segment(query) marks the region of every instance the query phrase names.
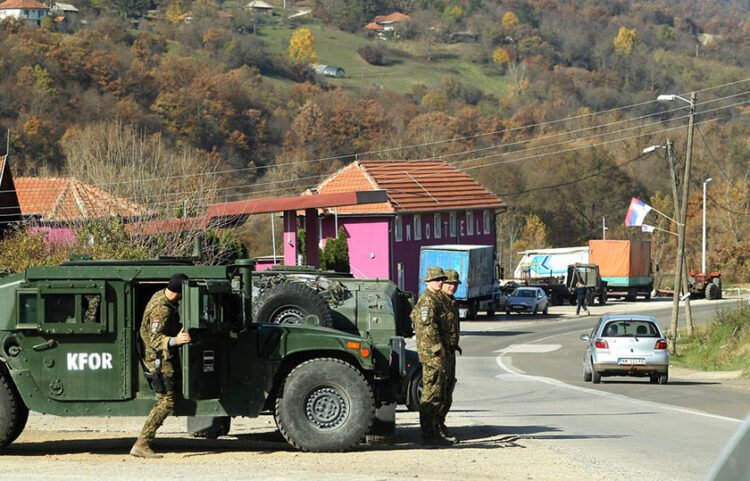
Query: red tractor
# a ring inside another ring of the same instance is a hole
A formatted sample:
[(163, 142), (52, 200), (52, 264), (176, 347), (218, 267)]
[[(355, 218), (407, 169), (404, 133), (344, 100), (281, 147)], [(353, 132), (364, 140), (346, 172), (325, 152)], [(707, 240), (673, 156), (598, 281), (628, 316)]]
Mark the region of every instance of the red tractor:
[(713, 300), (722, 298), (722, 287), (721, 274), (717, 272), (709, 273), (711, 274), (689, 272), (690, 279), (689, 290), (690, 290), (691, 298), (707, 298)]

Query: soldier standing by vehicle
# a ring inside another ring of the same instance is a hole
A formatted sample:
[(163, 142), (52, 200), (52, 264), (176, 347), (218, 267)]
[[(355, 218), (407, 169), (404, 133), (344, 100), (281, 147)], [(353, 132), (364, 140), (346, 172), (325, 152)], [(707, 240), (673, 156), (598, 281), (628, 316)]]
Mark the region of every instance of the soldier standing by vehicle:
[(148, 417), (137, 440), (129, 453), (135, 457), (152, 458), (161, 458), (162, 456), (154, 453), (150, 446), (157, 431), (175, 405), (176, 393), (176, 385), (172, 360), (172, 348), (190, 342), (190, 335), (179, 325), (178, 303), (182, 296), (182, 285), (187, 276), (181, 273), (175, 273), (170, 279), (166, 289), (158, 291), (152, 296), (145, 309), (140, 330), (145, 349), (145, 365), (149, 372), (147, 376), (156, 394), (157, 400)]
[(455, 442), (456, 438), (449, 435), (445, 422), (447, 414), (450, 409), (457, 380), (455, 376), (456, 374), (456, 352), (462, 355), (462, 351), (459, 346), (460, 330), (460, 322), (457, 303), (453, 297), (460, 283), (459, 275), (457, 271), (450, 269), (445, 269), (446, 278), (443, 282), (441, 291), (444, 295), (445, 309), (448, 330), (449, 344), (449, 348), (447, 352), (446, 381), (444, 387), (445, 390), (443, 408), (441, 412), (441, 422), (440, 426), (442, 436), (449, 440)]
[(422, 364), (423, 384), (423, 391), (420, 407), (420, 421), (422, 444), (445, 445), (450, 445), (454, 443), (441, 435), (440, 423), (445, 391), (444, 387), (446, 370), (447, 354), (449, 347), (447, 328), (444, 312), (445, 308), (441, 288), (446, 277), (441, 267), (434, 266), (427, 269), (424, 281), (427, 285), (425, 291), (420, 297), (412, 312), (411, 318), (415, 327), (417, 347), (419, 358)]

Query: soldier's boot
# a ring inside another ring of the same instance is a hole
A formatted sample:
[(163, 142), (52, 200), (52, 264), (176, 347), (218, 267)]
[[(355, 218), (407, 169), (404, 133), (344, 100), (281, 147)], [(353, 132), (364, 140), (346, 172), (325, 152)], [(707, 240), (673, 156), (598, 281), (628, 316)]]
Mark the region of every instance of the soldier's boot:
[(448, 430), (444, 422), (440, 424), (439, 432), (440, 436), (445, 439), (451, 442), (452, 443), (457, 443), (458, 441), (456, 437), (451, 435)]
[(162, 455), (156, 453), (152, 450), (147, 442), (139, 438), (132, 447), (130, 451), (130, 455), (137, 457), (151, 459), (155, 459), (162, 458)]

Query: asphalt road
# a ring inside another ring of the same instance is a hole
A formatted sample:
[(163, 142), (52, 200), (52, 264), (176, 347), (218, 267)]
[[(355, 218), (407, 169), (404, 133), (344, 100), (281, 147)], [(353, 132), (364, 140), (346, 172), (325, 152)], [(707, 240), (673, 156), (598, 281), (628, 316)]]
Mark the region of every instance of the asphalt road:
[[(554, 307), (548, 316), (496, 316), (491, 320), (463, 322), (461, 344), (465, 354), (458, 361), (458, 384), (452, 415), (477, 420), (502, 432), (543, 440), (552, 449), (587, 466), (594, 475), (613, 480), (699, 480), (703, 478), (724, 445), (750, 410), (750, 382), (733, 381), (671, 369), (669, 385), (651, 385), (647, 379), (614, 377), (606, 378), (598, 385), (582, 382), (581, 358), (584, 346), (579, 336), (590, 331), (598, 315), (624, 312), (653, 315), (666, 328), (670, 322), (671, 301), (657, 299), (650, 302), (622, 303), (618, 302), (592, 307), (592, 316), (575, 317), (573, 307)], [(693, 318), (697, 325), (709, 321), (718, 307), (735, 301), (693, 301)]]

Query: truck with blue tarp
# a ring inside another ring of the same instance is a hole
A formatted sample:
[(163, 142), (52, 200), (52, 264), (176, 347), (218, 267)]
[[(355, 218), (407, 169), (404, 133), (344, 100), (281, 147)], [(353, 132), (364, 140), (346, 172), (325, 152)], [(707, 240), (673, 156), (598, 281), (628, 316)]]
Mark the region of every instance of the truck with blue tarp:
[[(419, 279), (423, 279), (428, 267), (433, 266), (456, 270), (461, 281), (454, 296), (458, 304), (460, 318), (474, 318), (479, 311), (485, 311), (488, 316), (492, 316), (498, 307), (498, 302), (503, 299), (502, 294), (498, 287), (498, 273), (494, 246), (484, 245), (460, 245), (443, 245), (425, 246), (421, 247)], [(426, 287), (424, 283), (420, 283), (419, 294), (423, 293)]]

